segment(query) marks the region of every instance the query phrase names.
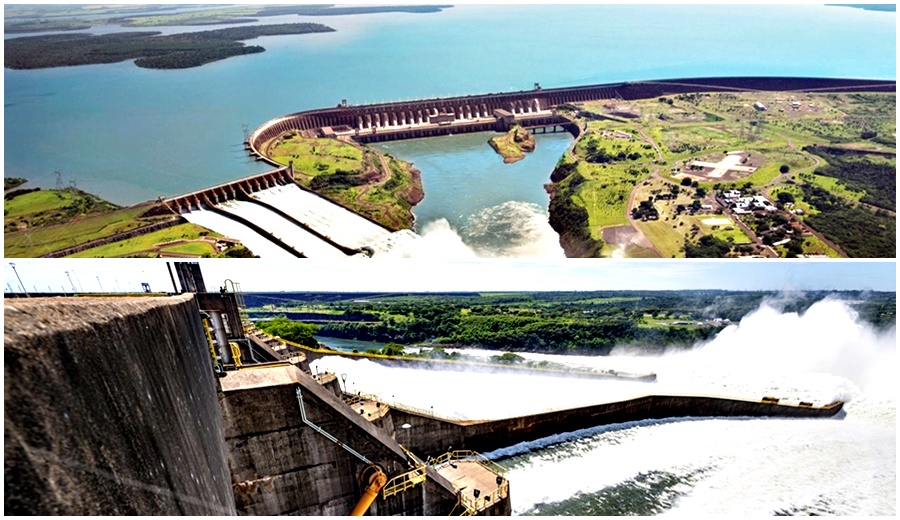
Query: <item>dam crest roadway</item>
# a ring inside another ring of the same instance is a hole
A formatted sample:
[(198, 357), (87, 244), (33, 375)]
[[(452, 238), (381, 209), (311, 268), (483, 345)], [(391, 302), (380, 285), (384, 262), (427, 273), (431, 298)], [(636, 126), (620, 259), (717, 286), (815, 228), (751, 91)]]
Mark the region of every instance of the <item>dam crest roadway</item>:
[(812, 78), (758, 77), (731, 77), (629, 82), (573, 87), (545, 89), (536, 83), (533, 90), (353, 106), (344, 100), (336, 107), (305, 111), (279, 117), (266, 122), (248, 136), (244, 146), (256, 159), (277, 166), (276, 170), (164, 200), (160, 213), (176, 213), (186, 220), (238, 240), (259, 256), (268, 258), (308, 257), (312, 258), (369, 257), (414, 257), (422, 237), (407, 229), (389, 229), (302, 186), (295, 181), (293, 165), (283, 166), (268, 156), (269, 147), (284, 135), (350, 140), (362, 144), (387, 141), (489, 131), (502, 132), (517, 124), (533, 132), (567, 131), (577, 138), (581, 131), (578, 124), (554, 111), (557, 106), (605, 99), (632, 100), (684, 93), (736, 91), (869, 92), (894, 92), (896, 81)]

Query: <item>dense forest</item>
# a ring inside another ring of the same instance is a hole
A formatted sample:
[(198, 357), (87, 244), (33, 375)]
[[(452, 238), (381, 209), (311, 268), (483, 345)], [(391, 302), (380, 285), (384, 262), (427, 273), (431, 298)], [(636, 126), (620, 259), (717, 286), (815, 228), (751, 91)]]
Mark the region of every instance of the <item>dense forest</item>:
[(859, 152), (840, 148), (819, 146), (803, 148), (804, 150), (824, 158), (828, 164), (815, 170), (816, 174), (839, 179), (849, 190), (866, 192), (861, 201), (877, 207), (896, 211), (896, 161), (874, 162), (868, 159), (865, 152)]
[(808, 224), (827, 236), (841, 247), (850, 257), (867, 258), (893, 258), (896, 254), (896, 218), (888, 212), (881, 210), (875, 212), (848, 204), (845, 200), (820, 187), (808, 184), (801, 187), (804, 199), (819, 212), (805, 218)]
[(551, 226), (560, 236), (560, 242), (567, 257), (598, 257), (603, 244), (601, 240), (593, 238), (589, 225), (589, 216), (586, 209), (570, 202), (571, 197), (578, 192), (578, 188), (585, 182), (585, 178), (577, 170), (578, 162), (560, 161), (551, 174), (551, 180), (552, 184), (548, 184), (548, 191), (552, 189), (549, 207), (549, 222)]
[[(321, 293), (251, 293), (244, 296), (254, 318), (277, 317), (295, 311), (307, 322), (314, 322), (320, 336), (394, 343), (481, 347), (506, 351), (606, 354), (615, 346), (631, 346), (646, 351), (658, 351), (671, 347), (687, 347), (713, 336), (730, 323), (737, 322), (767, 299), (786, 312), (801, 312), (827, 295), (823, 292), (794, 294), (786, 299), (770, 292), (685, 291), (603, 291), (599, 292), (562, 292), (459, 294), (406, 294), (402, 295)], [(838, 295), (852, 304), (862, 318), (881, 328), (895, 323), (894, 293), (875, 293), (845, 292)], [(274, 322), (281, 326), (292, 320), (283, 319)]]
[(245, 46), (241, 41), (263, 36), (332, 32), (332, 28), (320, 24), (299, 23), (289, 24), (235, 27), (223, 29), (161, 36), (159, 32), (134, 32), (100, 35), (80, 34), (62, 34), (5, 39), (5, 67), (15, 69), (28, 69), (117, 62), (134, 59), (136, 65), (148, 68), (188, 68), (233, 56), (265, 51), (261, 46)]

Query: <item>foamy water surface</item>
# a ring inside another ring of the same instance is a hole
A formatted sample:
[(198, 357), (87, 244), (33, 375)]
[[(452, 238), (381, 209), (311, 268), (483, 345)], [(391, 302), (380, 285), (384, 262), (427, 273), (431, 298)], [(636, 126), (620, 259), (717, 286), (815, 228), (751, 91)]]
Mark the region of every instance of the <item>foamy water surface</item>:
[[(599, 357), (523, 354), (526, 358), (564, 363), (574, 367), (657, 373), (657, 383), (388, 368), (366, 361), (328, 358), (315, 362), (316, 369), (346, 373), (349, 390), (378, 394), (385, 399), (459, 418), (497, 418), (618, 400), (653, 393), (685, 393), (755, 399), (771, 394), (788, 402), (811, 401), (820, 406), (839, 398), (847, 402), (843, 412), (833, 419), (752, 419), (746, 418), (653, 420), (597, 427), (512, 446), (486, 454), (509, 469), (514, 514), (646, 515), (667, 514), (783, 514), (892, 515), (896, 513), (896, 392), (892, 374), (895, 366), (896, 330), (877, 332), (861, 321), (844, 302), (826, 298), (801, 314), (779, 312), (777, 303), (767, 303), (707, 343), (689, 350), (655, 357), (615, 355)], [(488, 357), (496, 352), (466, 349), (467, 354)]]

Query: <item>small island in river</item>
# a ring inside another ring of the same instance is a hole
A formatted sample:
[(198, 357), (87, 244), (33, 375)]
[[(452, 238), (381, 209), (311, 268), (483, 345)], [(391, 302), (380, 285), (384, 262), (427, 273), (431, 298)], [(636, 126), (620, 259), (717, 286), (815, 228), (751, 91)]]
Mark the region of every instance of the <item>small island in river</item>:
[(514, 163), (524, 158), (526, 154), (535, 150), (535, 140), (533, 136), (529, 131), (518, 125), (514, 125), (506, 134), (494, 137), (489, 140), (489, 143), (494, 150), (503, 157), (505, 163)]

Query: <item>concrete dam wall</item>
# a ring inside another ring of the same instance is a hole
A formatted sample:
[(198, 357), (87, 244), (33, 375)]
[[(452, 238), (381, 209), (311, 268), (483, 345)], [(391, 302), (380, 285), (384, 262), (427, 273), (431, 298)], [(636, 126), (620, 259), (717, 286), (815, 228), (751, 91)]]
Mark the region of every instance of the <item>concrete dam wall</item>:
[(447, 451), (448, 447), (486, 452), (523, 442), (535, 440), (555, 434), (603, 425), (642, 420), (685, 417), (790, 417), (799, 418), (830, 417), (838, 413), (844, 404), (839, 402), (818, 408), (714, 397), (652, 395), (629, 400), (491, 421), (455, 421), (399, 409), (392, 409), (393, 422), (397, 424), (409, 424), (417, 434), (410, 438), (409, 448), (426, 456), (433, 456)]
[[(237, 302), (221, 292), (164, 297), (8, 298), (4, 310), (5, 510), (6, 514), (79, 515), (343, 515), (361, 503), (371, 515), (444, 515), (455, 511), (484, 515), (511, 514), (510, 484), (503, 469), (477, 453), (593, 426), (645, 419), (724, 416), (831, 417), (841, 410), (842, 402), (816, 408), (810, 404), (784, 405), (771, 398), (752, 401), (713, 397), (652, 395), (629, 400), (492, 421), (452, 421), (343, 393), (334, 374), (309, 375), (299, 366), (283, 360), (229, 365), (216, 378), (202, 312), (237, 314)], [(375, 467), (382, 473), (383, 485), (372, 493), (363, 476)], [(237, 317), (227, 320), (236, 342), (240, 336)]]
[[(408, 472), (406, 456), (392, 436), (393, 425), (384, 421), (378, 426), (355, 413), (330, 391), (291, 365), (262, 370), (248, 370), (231, 373), (222, 380), (223, 397), (222, 406), (226, 425), (225, 442), (234, 483), (236, 504), (239, 514), (260, 515), (346, 515), (358, 500), (366, 486), (356, 478), (368, 464), (327, 437), (308, 423), (313, 424), (382, 468), (389, 477)], [(439, 475), (432, 474), (420, 487), (373, 503), (370, 514), (381, 516), (398, 515), (440, 515), (451, 511), (457, 499), (453, 486)]]
[(311, 110), (282, 116), (265, 122), (248, 137), (246, 144), (249, 150), (260, 159), (270, 162), (264, 149), (266, 143), (285, 132), (342, 132), (361, 142), (369, 142), (502, 129), (497, 115), (499, 110), (525, 126), (566, 124), (565, 120), (552, 113), (552, 107), (563, 104), (612, 99), (632, 100), (653, 98), (659, 96), (698, 92), (743, 91), (812, 91), (831, 92), (850, 91), (895, 92), (896, 81), (823, 78), (758, 77), (718, 77), (713, 78), (692, 78), (629, 82), (545, 89), (538, 86), (533, 90), (502, 93), (495, 93), (354, 106), (343, 104), (336, 107)]
[(190, 296), (159, 298), (45, 298), (6, 300), (4, 316), (5, 514), (126, 515), (227, 515), (235, 512), (215, 383), (197, 304)]

